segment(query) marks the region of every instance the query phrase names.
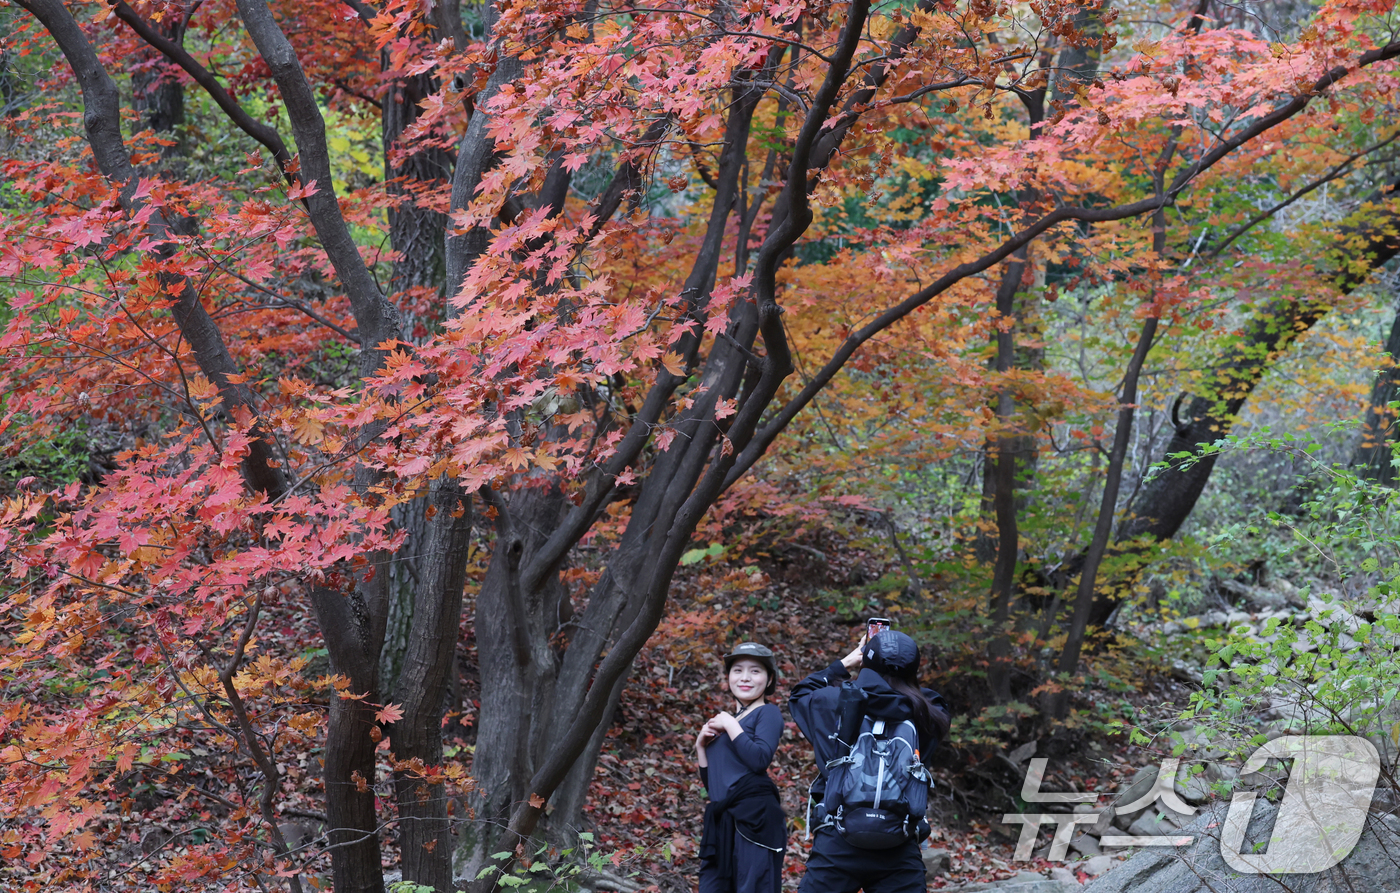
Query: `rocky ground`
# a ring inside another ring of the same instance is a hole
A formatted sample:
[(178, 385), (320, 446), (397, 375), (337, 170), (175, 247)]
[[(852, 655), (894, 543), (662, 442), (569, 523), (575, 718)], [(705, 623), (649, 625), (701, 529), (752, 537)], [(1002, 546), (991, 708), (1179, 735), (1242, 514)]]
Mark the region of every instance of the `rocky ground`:
[[(1155, 893), (1260, 893), (1287, 890), (1297, 893), (1391, 893), (1400, 889), (1400, 819), (1395, 814), (1394, 778), (1384, 771), (1372, 800), (1368, 825), (1349, 857), (1333, 870), (1291, 875), (1268, 875), (1237, 871), (1222, 860), (1219, 837), (1230, 792), (1239, 780), (1238, 751), (1229, 752), (1230, 740), (1207, 733), (1194, 720), (1173, 723), (1175, 758), (1139, 767), (1121, 788), (1091, 804), (1026, 806), (1025, 812), (1086, 814), (1085, 824), (1076, 824), (1060, 863), (1048, 837), (1059, 822), (1049, 822), (1037, 840), (1032, 863), (1007, 876), (932, 886), (968, 893)], [(1279, 579), (1265, 588), (1228, 581), (1220, 586), (1221, 602), (1203, 605), (1174, 621), (1134, 631), (1159, 643), (1171, 658), (1169, 674), (1189, 689), (1200, 685), (1210, 662), (1209, 641), (1220, 641), (1226, 631), (1259, 643), (1277, 639), (1281, 627), (1342, 623), (1337, 646), (1347, 651), (1363, 647), (1350, 635), (1374, 620), (1375, 605), (1364, 598), (1337, 592), (1314, 592)], [(1281, 692), (1248, 717), (1260, 740), (1307, 729), (1318, 714), (1306, 694)], [(1262, 798), (1253, 813), (1248, 837), (1265, 853), (1296, 845), (1296, 840), (1268, 840), (1278, 806)], [(1190, 841), (1180, 846), (1125, 847), (1108, 845), (1112, 837), (1173, 836)], [(1244, 778), (1244, 789), (1281, 786), (1289, 774), (1282, 768)], [(1395, 767), (1395, 735), (1370, 734), (1385, 766)], [(1023, 769), (1029, 765), (1034, 748), (1027, 746), (1006, 756)], [(933, 853), (927, 860), (934, 873), (943, 868), (943, 854)], [(1175, 772), (1170, 783), (1157, 784), (1162, 770)], [(1311, 643), (1300, 643), (1292, 650), (1302, 654), (1315, 649)], [(1143, 803), (1152, 790), (1172, 793)]]

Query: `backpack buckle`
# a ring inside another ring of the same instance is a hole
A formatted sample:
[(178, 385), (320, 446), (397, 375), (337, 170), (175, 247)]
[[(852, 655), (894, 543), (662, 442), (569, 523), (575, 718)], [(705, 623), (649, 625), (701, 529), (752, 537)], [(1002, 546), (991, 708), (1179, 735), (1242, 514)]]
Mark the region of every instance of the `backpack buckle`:
[(854, 763), (854, 758), (849, 754), (834, 758), (826, 763), (826, 767), (828, 771), (841, 765), (845, 765)]

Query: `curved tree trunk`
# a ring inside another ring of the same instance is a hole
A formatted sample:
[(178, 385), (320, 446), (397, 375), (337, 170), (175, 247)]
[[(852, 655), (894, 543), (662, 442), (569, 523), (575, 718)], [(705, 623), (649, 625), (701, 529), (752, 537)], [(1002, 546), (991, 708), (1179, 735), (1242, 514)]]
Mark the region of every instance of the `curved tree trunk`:
[[(1240, 409), (1276, 359), (1331, 308), (1324, 301), (1280, 300), (1269, 303), (1255, 315), (1236, 344), (1206, 376), (1200, 392), (1192, 396), (1183, 418), (1178, 416), (1175, 433), (1162, 454), (1163, 462), (1179, 452), (1195, 453), (1201, 444), (1213, 443), (1228, 434)], [(1186, 521), (1208, 482), (1217, 458), (1213, 454), (1185, 467), (1169, 467), (1142, 485), (1134, 515), (1121, 525), (1117, 534), (1118, 550), (1132, 549), (1134, 540), (1158, 541), (1172, 538)], [(1336, 240), (1334, 267), (1340, 270), (1337, 284), (1344, 295), (1365, 283), (1370, 273), (1400, 252), (1400, 203), (1394, 198), (1400, 190), (1399, 180), (1368, 197), (1367, 204), (1378, 205), (1361, 224), (1344, 228)], [(1102, 626), (1120, 600), (1108, 592), (1101, 592), (1090, 615), (1090, 623)]]
[(457, 858), (457, 874), (472, 878), (490, 863), (489, 854), (498, 851), (499, 830), (507, 824), (512, 806), (526, 797), (539, 754), (535, 741), (543, 731), (560, 721), (553, 708), (558, 657), (548, 645), (566, 617), (567, 596), (556, 575), (549, 576), (542, 586), (524, 589), (520, 585), (520, 567), (531, 560), (561, 520), (566, 503), (558, 488), (523, 491), (510, 501), (508, 523), (497, 517), (498, 532), (492, 559), (478, 595), (474, 622), (477, 645), (480, 700), (472, 772), (476, 785), (469, 799), (475, 815)]

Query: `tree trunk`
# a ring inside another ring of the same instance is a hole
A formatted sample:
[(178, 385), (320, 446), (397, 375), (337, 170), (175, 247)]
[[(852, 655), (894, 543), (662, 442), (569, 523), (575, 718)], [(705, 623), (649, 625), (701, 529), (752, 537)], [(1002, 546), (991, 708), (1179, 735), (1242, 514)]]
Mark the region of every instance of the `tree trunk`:
[[(1096, 591), (1097, 574), (1111, 537), (1124, 463), (1132, 431), (1139, 374), (1154, 340), (1159, 319), (1151, 317), (1144, 321), (1139, 340), (1124, 376), (1114, 440), (1111, 450), (1096, 524), (1081, 572), (1069, 631), (1058, 662), (1057, 671), (1062, 681), (1077, 671), (1081, 650), (1086, 634)], [(1057, 719), (1064, 719), (1069, 703), (1068, 690), (1062, 689), (1048, 696), (1046, 713)]]
[(415, 592), (424, 573), (424, 565), (429, 554), (427, 543), (430, 525), (427, 515), (431, 500), (423, 496), (396, 507), (390, 512), (396, 528), (406, 532), (406, 540), (386, 569), (388, 576), (388, 608), (385, 637), (379, 660), (379, 682), (384, 691), (395, 691), (413, 630), (415, 607)]
[(1400, 354), (1400, 312), (1396, 312), (1385, 347), (1392, 364), (1378, 372), (1372, 391), (1362, 432), (1351, 464), (1359, 468), (1364, 476), (1384, 486), (1394, 486), (1396, 479), (1392, 447), (1397, 438), (1396, 413), (1390, 404), (1400, 398)]
[(331, 697), (323, 773), (329, 842), (336, 893), (383, 893), (384, 888), (378, 832), (379, 822), (375, 806), (376, 744), (370, 733), (376, 726), (372, 702), (376, 700), (379, 644), (360, 621), (371, 614), (362, 590), (347, 594), (318, 587), (311, 592), (311, 600), (328, 647), (331, 671), (348, 679), (351, 695), (368, 695), (360, 698)]
[(537, 744), (540, 734), (567, 718), (555, 714), (554, 693), (558, 658), (548, 645), (566, 618), (567, 595), (556, 574), (549, 575), (541, 585), (527, 590), (520, 587), (520, 567), (532, 561), (550, 533), (558, 527), (567, 504), (557, 487), (518, 492), (508, 506), (509, 520), (503, 525), (498, 513), (498, 534), (490, 564), (478, 595), (474, 622), (477, 645), (480, 699), (472, 772), (476, 785), (470, 796), (474, 821), (456, 859), (457, 873), (471, 879), (491, 863), (514, 804), (529, 796), (528, 785), (540, 755)]
[[(1174, 411), (1175, 433), (1163, 452), (1163, 461), (1180, 452), (1196, 453), (1200, 445), (1215, 442), (1229, 433), (1236, 416), (1273, 361), (1331, 308), (1322, 301), (1278, 300), (1261, 309), (1247, 325), (1241, 339), (1204, 378), (1201, 392), (1191, 397), (1184, 420)], [(1172, 538), (1186, 520), (1207, 484), (1217, 457), (1212, 454), (1185, 468), (1169, 467), (1144, 484), (1138, 496), (1136, 514), (1119, 527), (1118, 549), (1133, 548), (1132, 541), (1144, 538), (1153, 542)], [(1336, 238), (1333, 261), (1340, 293), (1346, 294), (1363, 285), (1372, 271), (1400, 252), (1400, 205), (1393, 198), (1400, 190), (1400, 181), (1395, 181), (1368, 197), (1367, 205), (1376, 205), (1359, 225), (1343, 227)], [(1100, 593), (1090, 614), (1090, 624), (1102, 625), (1120, 601), (1110, 593)]]
[[(145, 124), (154, 131), (174, 140), (173, 144), (162, 148), (162, 156), (167, 160), (184, 156), (185, 151), (182, 128), (185, 122), (185, 100), (183, 86), (176, 75), (177, 68), (154, 48), (149, 48), (142, 53), (144, 65), (133, 74), (132, 80), (135, 109)], [(153, 27), (161, 36), (176, 43), (181, 41), (177, 17), (170, 21), (153, 22)]]
[[(389, 158), (405, 130), (419, 117), (419, 104), (436, 86), (428, 75), (418, 75), (393, 84), (382, 101), (381, 127), (385, 158), (385, 174), (390, 194), (400, 198), (400, 204), (388, 211), (390, 243), (395, 253), (390, 280), (390, 292), (397, 295), (411, 288), (430, 288), (445, 292), (445, 215), (415, 205), (411, 185), (430, 186), (450, 180), (451, 161), (441, 148), (416, 152), (397, 166)], [(394, 509), (394, 521), (408, 534), (404, 545), (389, 568), (390, 598), (385, 641), (380, 660), (380, 681), (385, 691), (394, 691), (409, 644), (415, 607), (415, 591), (422, 575), (429, 524), (426, 514), (431, 501), (426, 496)], [(404, 335), (414, 340), (437, 320), (424, 320), (407, 311), (403, 323)], [(380, 65), (390, 64), (385, 54)]]
[[(444, 785), (423, 782), (422, 770), (442, 764), (442, 718), (456, 672), (456, 651), (471, 532), (470, 498), (455, 482), (440, 480), (433, 483), (428, 496), (411, 501), (395, 510), (395, 520), (408, 536), (389, 568), (386, 633), (380, 655), (380, 685), (405, 712), (391, 729), (391, 750), (397, 763), (394, 779), (403, 880), (448, 893), (452, 890), (453, 839)], [(389, 236), (394, 255), (389, 291), (397, 297), (412, 289), (428, 289), (445, 296), (445, 215), (416, 205), (416, 188), (444, 185), (452, 178), (452, 158), (441, 148), (419, 149), (396, 164), (390, 157), (405, 132), (420, 115), (420, 103), (437, 90), (437, 80), (426, 73), (394, 80), (381, 100), (381, 136), (388, 193), (399, 200), (388, 212)], [(402, 300), (404, 337), (417, 342), (443, 319), (421, 317), (411, 309), (415, 300)], [(456, 38), (447, 21), (437, 35)], [(389, 54), (381, 52), (381, 69), (390, 68)], [(460, 16), (456, 3), (439, 12)]]
[(1081, 34), (1084, 39), (1072, 45), (1066, 45), (1059, 55), (1056, 75), (1053, 79), (1052, 94), (1052, 103), (1063, 103), (1073, 98), (1076, 91), (1092, 82), (1097, 73), (1101, 55), (1101, 39), (1104, 31), (1100, 10), (1086, 5), (1079, 8), (1074, 16), (1073, 25)]
[[(383, 97), (381, 117), (382, 142), (385, 152), (385, 173), (389, 194), (400, 200), (388, 213), (390, 243), (395, 253), (390, 291), (396, 294), (413, 287), (430, 287), (442, 292), (445, 282), (445, 241), (446, 215), (415, 205), (411, 186), (432, 186), (451, 182), (452, 162), (445, 150), (434, 148), (416, 151), (396, 166), (389, 157), (403, 133), (419, 117), (419, 104), (437, 89), (436, 80), (423, 73), (395, 83)], [(405, 319), (405, 334), (416, 339), (415, 329), (420, 320)], [(390, 63), (386, 52), (381, 63), (386, 66)]]
[[(618, 657), (619, 640), (639, 622), (654, 628), (659, 621), (642, 615), (665, 598), (648, 589), (647, 578), (657, 571), (646, 561), (668, 538), (681, 508), (705, 470), (719, 433), (709, 418), (717, 399), (736, 397), (748, 366), (741, 352), (725, 341), (712, 351), (703, 376), (707, 394), (670, 423), (681, 435), (656, 457), (641, 484), (625, 531), (578, 617), (557, 577), (573, 538), (584, 533), (589, 518), (606, 506), (613, 483), (606, 478), (590, 487), (584, 506), (570, 506), (556, 488), (524, 487), (496, 503), (498, 536), (478, 600), (475, 622), (481, 684), (481, 705), (472, 774), (478, 786), (472, 795), (474, 818), (455, 859), (458, 876), (471, 883), (491, 862), (489, 855), (516, 846), (506, 825), (531, 795), (530, 785), (543, 766), (554, 764), (559, 753), (577, 752), (549, 793), (563, 792), (542, 832), (566, 840), (576, 829), (598, 754), (630, 666), (631, 656), (615, 677), (599, 682), (600, 659)], [(729, 117), (709, 225), (683, 290), (693, 308), (703, 308), (713, 288), (760, 89), (737, 88)], [(469, 153), (474, 129), (486, 132), (485, 114), (476, 113), (464, 141), (454, 190), (465, 202), (486, 164), (479, 150)], [(470, 258), (485, 249), (486, 232), (473, 231), (448, 241), (449, 282), (464, 274)], [(730, 336), (741, 344), (751, 344), (758, 330), (752, 306), (739, 302), (731, 313)], [(682, 378), (663, 373), (642, 408), (655, 419)], [(597, 705), (597, 720), (580, 742), (576, 725), (592, 703)], [(690, 334), (677, 345), (688, 363), (695, 363), (700, 339)], [(501, 64), (488, 85), (488, 91), (511, 76), (518, 66)], [(645, 437), (620, 445), (636, 456)], [(539, 201), (550, 202), (548, 181)]]
[(1008, 263), (996, 295), (998, 316), (996, 370), (1002, 379), (996, 407), (997, 423), (1002, 432), (997, 436), (993, 472), (993, 505), (997, 530), (997, 545), (991, 592), (990, 612), (993, 628), (988, 675), (992, 698), (997, 703), (1006, 703), (1011, 699), (1010, 676), (1011, 645), (1009, 624), (1019, 547), (1015, 488), (1018, 444), (1022, 437), (1008, 430), (1014, 425), (1015, 402), (1007, 376), (1015, 364), (1015, 339), (1012, 324), (1016, 308), (1015, 299), (1026, 267), (1025, 252), (1020, 252)]
[(470, 499), (455, 480), (441, 479), (433, 484), (429, 502), (433, 515), (426, 540), (421, 543), (420, 577), (415, 592), (411, 632), (392, 700), (403, 709), (403, 716), (391, 726), (391, 752), (397, 764), (394, 773), (404, 880), (445, 893), (452, 893), (452, 836), (444, 784), (424, 781), (423, 770), (441, 765), (443, 753), (441, 727), (444, 703), (454, 669), (472, 524)]

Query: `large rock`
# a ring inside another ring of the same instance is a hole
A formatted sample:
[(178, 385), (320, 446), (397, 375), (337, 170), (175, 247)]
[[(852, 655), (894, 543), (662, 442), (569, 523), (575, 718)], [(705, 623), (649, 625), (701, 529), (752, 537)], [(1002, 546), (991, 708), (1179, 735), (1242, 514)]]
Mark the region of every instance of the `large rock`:
[(1219, 583), (1219, 588), (1230, 596), (1235, 603), (1254, 610), (1275, 610), (1285, 607), (1288, 603), (1287, 597), (1282, 593), (1278, 593), (1262, 587), (1257, 587), (1231, 580), (1224, 580)]
[(1069, 849), (1085, 857), (1094, 857), (1102, 854), (1097, 837), (1085, 832), (1080, 832), (1071, 839)]
[[(1285, 890), (1294, 893), (1391, 893), (1400, 888), (1400, 821), (1393, 816), (1372, 815), (1355, 848), (1341, 864), (1323, 873), (1282, 875), (1242, 874), (1227, 865), (1221, 853), (1219, 835), (1225, 823), (1227, 804), (1215, 804), (1204, 812), (1181, 833), (1194, 835), (1194, 843), (1180, 848), (1157, 847), (1145, 848), (1084, 888), (1085, 893), (1278, 893)], [(1267, 841), (1278, 808), (1273, 804), (1256, 801), (1242, 851), (1252, 842)]]
[(926, 848), (921, 851), (921, 857), (926, 870), (926, 877), (930, 879), (944, 875), (950, 867), (951, 861), (950, 853), (946, 849)]

